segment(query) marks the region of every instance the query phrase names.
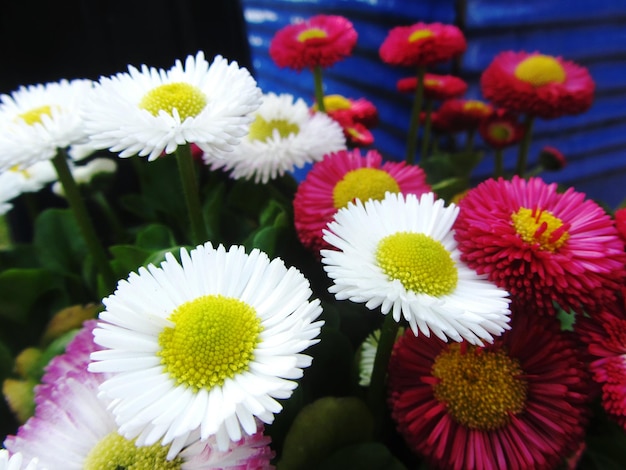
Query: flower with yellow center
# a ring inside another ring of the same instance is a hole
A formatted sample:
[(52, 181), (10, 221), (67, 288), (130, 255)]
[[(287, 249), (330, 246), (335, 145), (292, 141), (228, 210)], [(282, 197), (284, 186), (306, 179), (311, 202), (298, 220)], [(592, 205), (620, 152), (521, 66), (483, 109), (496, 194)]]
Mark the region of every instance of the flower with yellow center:
[(421, 196), (388, 193), (383, 200), (357, 201), (340, 210), (324, 232), (324, 240), (334, 248), (321, 251), (324, 268), (333, 283), (329, 290), (337, 299), (363, 303), (371, 309), (380, 307), (383, 314), (392, 314), (396, 321), (406, 320), (414, 334), (421, 332), (428, 337), (432, 331), (440, 339), (466, 340), (473, 344), (482, 345), (484, 340), (490, 342), (508, 328), (509, 310), (508, 294), (468, 268), (460, 259), (452, 228), (459, 210), (453, 203), (446, 207), (443, 200), (435, 200), (433, 193), (426, 193)]
[(307, 164), (321, 160), (326, 154), (346, 149), (345, 138), (341, 126), (324, 113), (310, 113), (307, 104), (301, 99), (295, 99), (292, 95), (268, 93), (263, 96), (263, 103), (254, 114), (249, 133), (232, 152), (219, 152), (205, 153), (204, 160), (213, 170), (221, 168), (230, 172), (231, 177), (237, 179), (252, 179), (256, 182), (266, 183)]
[(22, 169), (29, 167), (38, 162), (50, 160), (62, 149), (84, 142), (86, 138), (84, 127), (80, 115), (80, 110), (92, 88), (92, 82), (88, 80), (61, 81), (22, 87), (10, 94), (0, 96), (0, 171), (4, 171), (16, 166)]
[(302, 377), (302, 369), (310, 365), (312, 359), (300, 352), (316, 343), (323, 322), (315, 321), (321, 312), (319, 301), (309, 301), (311, 291), (308, 281), (294, 268), (287, 269), (281, 259), (271, 260), (257, 249), (246, 255), (243, 247), (217, 248), (208, 243), (190, 251), (180, 250), (180, 263), (169, 253), (159, 268), (152, 265), (130, 275), (127, 281), (120, 281), (116, 292), (103, 300), (106, 310), (100, 314), (100, 322), (94, 333), (95, 340), (104, 350), (93, 353), (89, 370), (113, 374), (100, 387), (104, 396), (113, 401), (112, 410), (120, 427), (120, 434), (143, 445), (177, 442), (198, 431), (203, 439), (214, 436), (220, 449), (227, 449), (230, 443), (257, 433), (257, 420), (270, 424), (282, 407), (277, 400), (288, 398), (297, 385), (293, 380)]
[(173, 153), (179, 144), (194, 143), (206, 152), (220, 151), (231, 151), (247, 133), (254, 112), (260, 104), (261, 93), (250, 73), (235, 62), (230, 62), (218, 55), (210, 65), (201, 51), (194, 56), (188, 56), (183, 64), (179, 60), (168, 70), (158, 70), (144, 65), (140, 70), (132, 66), (128, 66), (128, 72), (101, 78), (83, 111), (83, 116), (92, 147), (96, 149), (108, 149), (121, 157), (146, 156), (152, 161), (164, 153)]

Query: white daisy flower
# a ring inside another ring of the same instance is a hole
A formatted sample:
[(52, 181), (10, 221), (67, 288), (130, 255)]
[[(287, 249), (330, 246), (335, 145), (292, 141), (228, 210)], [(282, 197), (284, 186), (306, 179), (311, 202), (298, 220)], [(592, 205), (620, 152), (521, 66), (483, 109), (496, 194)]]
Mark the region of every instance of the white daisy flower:
[(305, 164), (321, 160), (325, 154), (346, 149), (345, 136), (340, 125), (324, 113), (311, 113), (305, 102), (301, 99), (294, 100), (293, 95), (268, 93), (263, 96), (263, 103), (255, 114), (249, 133), (232, 153), (212, 152), (204, 155), (205, 162), (214, 170), (220, 168), (231, 172), (231, 176), (236, 179), (243, 178), (265, 183), (297, 168), (302, 168)]
[(20, 172), (12, 171), (6, 171), (0, 174), (0, 215), (3, 215), (12, 209), (13, 205), (10, 201), (21, 194), (25, 177)]
[(277, 400), (290, 397), (304, 369), (311, 364), (311, 358), (301, 352), (316, 343), (323, 321), (315, 321), (321, 312), (319, 300), (308, 301), (312, 292), (305, 277), (294, 268), (286, 268), (281, 259), (271, 260), (257, 249), (246, 255), (243, 247), (217, 248), (208, 243), (190, 251), (180, 251), (181, 265), (170, 253), (159, 267), (141, 268), (119, 284), (115, 293), (103, 300), (106, 310), (101, 313), (99, 327), (94, 332), (95, 342), (107, 349), (92, 354), (91, 372), (110, 372), (115, 375), (100, 386), (102, 393), (114, 401), (112, 407), (122, 434), (143, 445), (161, 441), (166, 444), (199, 428), (202, 440), (214, 435), (220, 449), (257, 431), (256, 418), (268, 424), (282, 408)]
[[(381, 334), (381, 330), (377, 329), (367, 336), (359, 348), (359, 359), (358, 363), (359, 373), (359, 385), (365, 387), (369, 386), (380, 339)], [(396, 335), (396, 340), (405, 332), (404, 328), (399, 328)]]
[(92, 82), (88, 80), (62, 80), (58, 82), (21, 87), (10, 95), (4, 94), (0, 96), (0, 172), (15, 166), (23, 168), (40, 161), (52, 159), (60, 149), (64, 149), (73, 144), (83, 142), (86, 138), (79, 110), (86, 95), (92, 89)]
[(443, 200), (435, 201), (433, 193), (426, 193), (421, 196), (388, 193), (382, 201), (369, 200), (364, 204), (359, 200), (340, 210), (324, 232), (324, 240), (338, 250), (321, 250), (325, 270), (334, 283), (329, 289), (337, 299), (363, 303), (370, 309), (380, 307), (383, 314), (391, 313), (396, 321), (406, 320), (416, 336), (420, 330), (426, 337), (432, 332), (443, 340), (452, 339), (482, 345), (482, 340), (493, 342), (493, 335), (500, 335), (508, 326), (510, 312), (508, 294), (466, 266), (461, 260), (452, 228), (459, 209), (453, 204), (446, 208)]
[(12, 168), (7, 171), (17, 173), (22, 177), (22, 185), (21, 192), (37, 192), (50, 183), (57, 180), (57, 174), (53, 164), (50, 160), (45, 160), (34, 164), (22, 169)]
[(39, 469), (42, 470), (45, 468), (38, 465), (38, 460), (39, 459), (35, 458), (26, 463), (21, 453), (15, 453), (11, 455), (4, 449), (0, 449), (0, 470), (35, 470)]
[[(115, 172), (117, 168), (117, 163), (112, 158), (96, 158), (82, 165), (72, 165), (70, 168), (74, 179), (77, 184), (88, 184), (97, 174), (110, 174)], [(52, 187), (52, 191), (56, 194), (63, 197), (65, 193), (62, 185), (57, 181)]]
[(194, 143), (207, 153), (217, 149), (230, 152), (248, 131), (251, 115), (260, 105), (261, 92), (249, 72), (235, 62), (229, 63), (222, 56), (216, 56), (213, 63), (209, 65), (201, 51), (194, 56), (188, 56), (184, 65), (178, 60), (169, 71), (144, 66), (139, 70), (132, 66), (128, 67), (129, 72), (101, 78), (84, 110), (87, 131), (93, 147), (119, 153), (119, 157), (146, 156), (151, 162), (164, 153), (173, 153), (179, 144)]

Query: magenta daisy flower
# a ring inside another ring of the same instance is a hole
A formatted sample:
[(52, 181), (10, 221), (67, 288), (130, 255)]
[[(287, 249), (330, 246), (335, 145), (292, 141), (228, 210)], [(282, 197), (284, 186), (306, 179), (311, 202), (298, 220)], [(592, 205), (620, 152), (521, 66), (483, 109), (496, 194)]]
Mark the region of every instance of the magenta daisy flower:
[(318, 15), (302, 22), (285, 26), (276, 33), (270, 44), (269, 53), (274, 62), (280, 67), (287, 67), (300, 71), (306, 68), (312, 68), (317, 66), (328, 67), (350, 55), (356, 43), (358, 35), (351, 22), (342, 16), (330, 15)]
[[(377, 125), (378, 121), (378, 112), (376, 106), (371, 102), (365, 98), (353, 99), (347, 98), (341, 95), (334, 94), (324, 96), (324, 106), (326, 114), (340, 124), (343, 130), (347, 142), (353, 146), (358, 147), (362, 147), (370, 145), (374, 142), (374, 138), (369, 129)], [(316, 103), (312, 108), (314, 112), (319, 109)]]
[(487, 117), (480, 121), (479, 132), (484, 141), (493, 148), (497, 149), (501, 149), (515, 144), (521, 140), (525, 133), (525, 127), (519, 121), (518, 117), (507, 110), (501, 108), (496, 110)]
[(562, 116), (582, 113), (588, 110), (593, 101), (595, 84), (587, 69), (570, 61), (536, 52), (532, 53), (506, 51), (497, 55), (481, 76), (481, 86), (484, 97), (500, 107), (506, 108), (512, 111), (548, 119)]
[(426, 175), (422, 169), (414, 165), (407, 165), (403, 162), (384, 162), (380, 153), (372, 149), (363, 156), (358, 149), (350, 151), (341, 151), (327, 155), (322, 161), (316, 163), (308, 173), (305, 179), (299, 186), (294, 199), (294, 219), (299, 238), (303, 245), (317, 254), (322, 249), (330, 247), (322, 238), (322, 231), (333, 218), (337, 211), (356, 199), (363, 201), (370, 199), (382, 200), (386, 192), (419, 195), (432, 191), (426, 180)]
[(467, 46), (465, 38), (460, 29), (455, 26), (438, 23), (427, 24), (420, 22), (409, 26), (399, 26), (391, 29), (380, 47), (379, 52), (381, 58), (385, 63), (398, 66), (427, 66), (446, 61), (463, 53)]
[(460, 470), (482, 470), (505, 469), (530, 470), (554, 469), (567, 456), (574, 453), (583, 439), (589, 413), (587, 405), (588, 377), (571, 332), (562, 332), (556, 319), (547, 317), (530, 318), (524, 315), (513, 316), (511, 330), (496, 338), (493, 344), (481, 347), (460, 343), (446, 343), (436, 337), (416, 336), (409, 330), (396, 342), (389, 366), (389, 400), (393, 419), (409, 447), (436, 468)]
[(552, 314), (556, 311), (555, 303), (566, 310), (592, 310), (603, 303), (614, 298), (626, 275), (624, 267), (626, 260), (623, 244), (611, 219), (598, 204), (571, 188), (562, 193), (557, 192), (557, 184), (548, 184), (539, 178), (531, 178), (527, 181), (515, 176), (511, 181), (490, 179), (473, 188), (459, 203), (461, 210), (455, 226), (456, 234), (463, 260), (480, 273), (486, 273), (493, 282), (509, 291), (514, 299), (529, 311)]
[[(466, 82), (462, 79), (452, 75), (442, 75), (426, 73), (423, 80), (424, 92), (424, 97), (428, 99), (439, 100), (444, 100), (461, 97), (466, 92), (468, 87)], [(417, 77), (400, 78), (397, 82), (397, 88), (399, 92), (406, 93), (414, 93), (417, 86)]]
[(602, 311), (590, 317), (582, 317), (576, 320), (575, 328), (581, 339), (587, 346), (590, 364), (589, 365), (594, 381), (598, 383), (601, 388), (601, 398), (602, 404), (607, 413), (626, 431), (626, 306), (624, 299), (626, 293), (624, 288), (621, 288), (622, 294), (617, 302), (608, 306)]
[(477, 129), (482, 121), (488, 118), (493, 112), (493, 107), (485, 102), (479, 100), (461, 99), (450, 99), (443, 102), (443, 103), (437, 111), (437, 119), (446, 123), (446, 127), (449, 132), (458, 132)]

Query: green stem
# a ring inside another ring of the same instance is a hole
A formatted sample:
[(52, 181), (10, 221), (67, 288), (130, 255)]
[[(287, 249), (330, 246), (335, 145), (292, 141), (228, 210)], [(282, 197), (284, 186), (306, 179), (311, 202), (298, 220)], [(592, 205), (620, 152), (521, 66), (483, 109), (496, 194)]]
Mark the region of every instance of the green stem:
[(312, 69), (314, 81), (314, 88), (317, 105), (319, 111), (325, 113), (324, 95), (323, 82), (323, 70), (321, 66), (316, 66)]
[(385, 397), (386, 393), (386, 381), (388, 364), (397, 335), (399, 327), (399, 323), (394, 318), (390, 311), (385, 317), (383, 324), (374, 362), (368, 394), (368, 404), (374, 418), (375, 432), (380, 435), (384, 421), (385, 415), (387, 409)]
[(417, 142), (417, 138), (420, 121), (420, 116), (422, 107), (424, 86), (423, 81), (425, 73), (425, 67), (418, 67), (416, 76), (417, 82), (413, 102), (407, 139), (405, 162), (408, 164), (413, 164), (415, 157)]
[(527, 115), (525, 120), (524, 127), (524, 135), (520, 143), (517, 163), (516, 170), (516, 174), (523, 178), (526, 172), (527, 162), (531, 139), (532, 130), (534, 119), (532, 115)]
[(114, 240), (119, 241), (124, 239), (124, 234), (125, 230), (117, 215), (101, 191), (94, 191), (92, 194), (93, 199), (99, 206), (102, 212), (106, 218), (112, 230), (113, 234)]
[(474, 143), (476, 130), (474, 129), (469, 129), (467, 132), (467, 137), (464, 150), (468, 153), (472, 151), (474, 147)]
[(197, 245), (205, 242), (208, 237), (201, 208), (200, 198), (197, 178), (194, 165), (195, 165), (192, 155), (189, 143), (177, 147), (176, 152), (176, 156), (181, 180), (192, 231), (192, 242)]
[(495, 153), (494, 157), (495, 159), (494, 174), (494, 179), (496, 179), (502, 176), (503, 176), (503, 149), (499, 148), (500, 149), (495, 149)]
[(74, 179), (67, 162), (67, 155), (65, 150), (60, 149), (52, 160), (54, 166), (58, 177), (64, 191), (65, 197), (72, 211), (88, 249), (101, 276), (108, 291), (112, 291), (116, 285), (117, 279), (112, 270), (105, 250), (98, 237), (77, 184)]
[(428, 157), (428, 151), (430, 143), (431, 125), (432, 124), (431, 119), (433, 107), (433, 99), (427, 99), (425, 105), (426, 103), (425, 120), (424, 127), (422, 139), (422, 144), (420, 154), (422, 160)]

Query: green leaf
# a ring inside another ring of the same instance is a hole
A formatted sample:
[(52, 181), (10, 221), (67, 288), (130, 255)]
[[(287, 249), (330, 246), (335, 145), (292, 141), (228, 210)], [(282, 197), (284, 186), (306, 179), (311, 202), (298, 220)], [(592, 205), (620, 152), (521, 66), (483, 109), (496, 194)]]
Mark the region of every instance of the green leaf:
[(137, 235), (135, 246), (151, 251), (156, 251), (172, 247), (176, 245), (176, 241), (174, 235), (168, 227), (160, 224), (151, 224), (141, 230)]
[(144, 265), (147, 259), (152, 253), (151, 251), (132, 245), (117, 245), (109, 247), (109, 249), (113, 256), (112, 266), (118, 278), (126, 278), (129, 273), (136, 271), (139, 267)]
[(53, 290), (59, 287), (56, 278), (50, 271), (42, 269), (10, 269), (0, 272), (0, 317), (12, 320), (12, 321), (23, 324), (28, 322), (32, 308), (36, 303), (39, 297), (48, 291)]
[(393, 455), (383, 444), (376, 442), (365, 442), (342, 448), (335, 452), (318, 466), (319, 470), (343, 470), (352, 468), (357, 469), (380, 470), (406, 470), (406, 467), (397, 459)]
[(344, 447), (372, 440), (373, 430), (373, 420), (367, 407), (363, 401), (354, 397), (324, 397), (304, 407), (296, 417), (285, 439), (282, 455), (277, 465), (277, 470), (306, 470), (319, 468), (319, 464), (334, 452)]

